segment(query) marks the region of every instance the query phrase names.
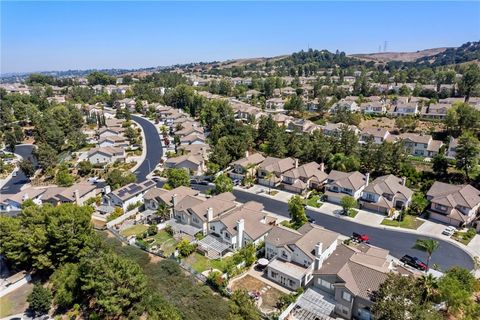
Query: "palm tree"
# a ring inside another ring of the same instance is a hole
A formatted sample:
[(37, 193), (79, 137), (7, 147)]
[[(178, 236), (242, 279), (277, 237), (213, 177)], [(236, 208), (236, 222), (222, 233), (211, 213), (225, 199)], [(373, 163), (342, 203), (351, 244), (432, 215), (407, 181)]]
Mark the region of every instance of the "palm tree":
[(264, 177), (265, 180), (268, 180), (269, 184), (268, 182), (269, 191), (268, 193), (270, 196), (271, 192), (271, 189), (272, 179), (274, 175), (273, 172), (268, 172)]
[(166, 204), (162, 202), (161, 202), (158, 207), (156, 213), (160, 218), (163, 221), (170, 219), (170, 211)]
[(414, 246), (415, 249), (423, 251), (427, 253), (428, 254), (427, 261), (427, 266), (428, 268), (430, 262), (431, 256), (435, 250), (439, 248), (439, 242), (433, 239), (417, 239)]
[(436, 293), (438, 287), (436, 278), (431, 274), (427, 274), (429, 275), (422, 275), (418, 280), (418, 284), (421, 288), (422, 292), (422, 299), (424, 303), (429, 301)]

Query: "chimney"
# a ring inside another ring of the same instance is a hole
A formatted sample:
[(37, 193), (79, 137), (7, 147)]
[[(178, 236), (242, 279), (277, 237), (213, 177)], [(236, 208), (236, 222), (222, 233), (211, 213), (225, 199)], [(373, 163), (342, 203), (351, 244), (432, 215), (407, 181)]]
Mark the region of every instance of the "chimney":
[(213, 210), (210, 206), (207, 210), (207, 222), (211, 222), (213, 219)]
[(365, 185), (366, 186), (370, 185), (369, 184), (370, 173), (369, 172), (365, 174), (366, 179), (365, 177), (366, 182)]
[(401, 179), (401, 183), (404, 187), (406, 184), (406, 177), (402, 177)]
[(245, 157), (248, 158), (249, 156), (249, 152), (247, 149), (245, 152)]
[(173, 208), (174, 210), (175, 208), (175, 207), (177, 204), (177, 194), (173, 194), (171, 200)]
[(80, 205), (80, 197), (78, 189), (75, 189), (74, 194), (75, 199), (75, 203), (78, 205)]
[(325, 166), (323, 162), (320, 164), (319, 170), (323, 172), (325, 168)]
[(295, 158), (294, 160), (295, 162), (295, 168), (298, 168), (298, 159)]
[(243, 247), (243, 242), (244, 224), (244, 219), (241, 219), (237, 221), (237, 249), (239, 249)]
[(322, 254), (323, 244), (320, 242), (315, 245), (315, 257), (314, 268), (315, 270), (319, 270), (322, 266), (323, 262), (321, 254)]

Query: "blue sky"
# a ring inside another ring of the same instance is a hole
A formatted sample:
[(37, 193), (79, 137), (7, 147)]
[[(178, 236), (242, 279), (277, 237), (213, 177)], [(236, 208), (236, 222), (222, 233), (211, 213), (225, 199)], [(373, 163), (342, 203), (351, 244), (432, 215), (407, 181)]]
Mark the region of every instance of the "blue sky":
[(17, 2), (1, 1), (1, 73), (94, 68), (131, 68), (168, 65), (179, 63), (220, 60), (235, 58), (270, 56), (286, 54), (310, 47), (317, 49), (340, 50), (349, 53), (376, 52), (388, 40), (388, 51), (412, 51), (427, 48), (447, 46), (457, 46), (468, 41), (478, 41), (480, 37), (480, 2), (260, 2), (66, 2)]

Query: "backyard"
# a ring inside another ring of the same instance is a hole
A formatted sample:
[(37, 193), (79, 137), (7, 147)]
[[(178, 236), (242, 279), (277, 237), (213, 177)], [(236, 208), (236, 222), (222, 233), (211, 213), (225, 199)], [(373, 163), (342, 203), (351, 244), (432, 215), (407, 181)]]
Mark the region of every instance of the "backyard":
[[(146, 248), (153, 249), (157, 249), (163, 251), (163, 255), (167, 257), (174, 253), (176, 248), (177, 242), (169, 233), (164, 230), (159, 230), (155, 235), (149, 236), (143, 239), (138, 239), (137, 241)], [(137, 236), (142, 234), (148, 230), (148, 226), (141, 224), (133, 226), (121, 231), (120, 234), (125, 237), (133, 235)]]
[(249, 292), (256, 291), (260, 292), (261, 302), (260, 309), (261, 307), (262, 311), (268, 313), (276, 310), (277, 303), (279, 299), (286, 294), (277, 289), (272, 287), (266, 283), (257, 278), (248, 274), (245, 276), (240, 278), (233, 281), (231, 285), (232, 291), (243, 289)]
[(122, 236), (127, 237), (140, 234), (144, 232), (148, 229), (148, 226), (142, 224), (138, 224), (123, 230), (120, 233)]
[(418, 219), (414, 216), (410, 215), (405, 215), (404, 219), (400, 222), (396, 220), (389, 219), (387, 218), (383, 220), (381, 224), (384, 225), (393, 227), (397, 227), (411, 229), (417, 229), (425, 222), (423, 221)]
[(233, 260), (233, 256), (230, 256), (219, 259), (212, 260), (197, 252), (194, 252), (189, 256), (185, 259), (185, 263), (191, 266), (196, 272), (201, 273), (207, 270), (216, 269), (222, 272), (226, 272), (226, 269), (229, 263)]

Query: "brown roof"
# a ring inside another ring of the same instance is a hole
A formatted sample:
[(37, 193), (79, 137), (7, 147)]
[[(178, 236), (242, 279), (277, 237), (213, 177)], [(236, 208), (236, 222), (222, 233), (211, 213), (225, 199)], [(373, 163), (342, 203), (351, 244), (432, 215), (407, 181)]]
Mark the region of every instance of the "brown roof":
[(402, 194), (407, 200), (413, 195), (413, 191), (408, 188), (402, 184), (402, 179), (397, 177), (393, 175), (386, 175), (377, 178), (373, 181), (367, 186), (365, 187), (364, 192), (368, 192), (373, 193), (378, 195), (389, 194), (393, 195), (398, 194)]
[(152, 199), (156, 198), (162, 201), (169, 206), (173, 205), (172, 200), (172, 195), (176, 195), (177, 199), (177, 203), (181, 201), (184, 197), (189, 196), (195, 196), (199, 194), (199, 191), (183, 186), (181, 186), (171, 190), (167, 190), (158, 188), (153, 188), (148, 191), (147, 192), (144, 197), (146, 199)]
[(271, 157), (267, 157), (259, 166), (260, 168), (270, 172), (282, 173), (294, 168), (295, 168), (295, 161), (294, 159), (289, 157), (287, 158), (279, 159), (281, 158)]
[(432, 136), (430, 135), (419, 134), (413, 133), (404, 133), (400, 135), (400, 138), (408, 140), (411, 140), (412, 142), (419, 143), (427, 144), (432, 140)]
[(315, 162), (311, 162), (290, 170), (285, 173), (284, 172), (284, 176), (295, 179), (300, 178), (310, 179), (311, 178), (316, 177), (319, 182), (322, 181), (326, 180), (328, 175), (324, 172), (320, 170), (320, 164), (319, 164)]
[(305, 223), (298, 231), (303, 235), (294, 244), (303, 252), (308, 256), (314, 259), (314, 253), (315, 247), (319, 242), (323, 244), (323, 248), (328, 248), (332, 243), (337, 241), (339, 234), (337, 233), (309, 223)]
[(196, 205), (189, 209), (190, 213), (195, 213), (198, 217), (204, 221), (208, 220), (207, 219), (207, 212), (210, 207), (213, 211), (213, 219), (228, 211), (236, 207), (236, 203), (234, 201), (235, 197), (231, 192), (226, 192), (211, 198), (210, 198), (203, 202)]
[(347, 188), (354, 190), (360, 189), (366, 182), (366, 176), (357, 171), (351, 172), (344, 172), (333, 170), (329, 174), (327, 180), (332, 180), (331, 184), (332, 183), (339, 185), (340, 187)]
[(263, 162), (266, 159), (259, 153), (254, 153), (246, 157), (242, 158), (233, 162), (232, 165), (239, 165), (243, 167), (247, 167), (248, 165), (253, 164), (257, 165)]
[(477, 206), (480, 202), (480, 191), (470, 185), (454, 185), (436, 181), (432, 186), (427, 193), (427, 197), (432, 197), (431, 202), (439, 203), (446, 206), (456, 208), (454, 207), (461, 206), (466, 207), (471, 209)]

